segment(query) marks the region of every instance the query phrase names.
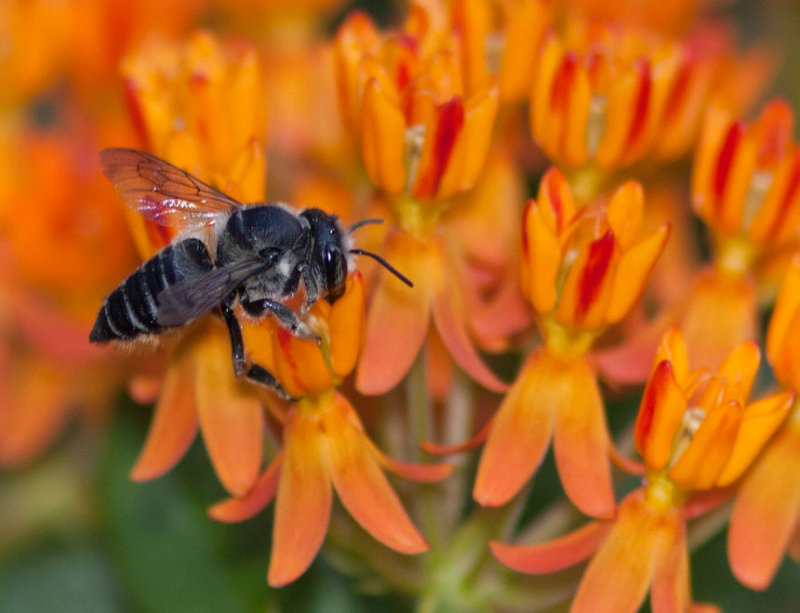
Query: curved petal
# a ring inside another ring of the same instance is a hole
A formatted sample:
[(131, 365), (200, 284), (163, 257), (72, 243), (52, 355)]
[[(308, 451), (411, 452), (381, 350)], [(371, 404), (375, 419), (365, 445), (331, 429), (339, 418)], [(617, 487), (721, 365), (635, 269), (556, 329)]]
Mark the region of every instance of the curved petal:
[(318, 421), (315, 417), (293, 410), (285, 429), (284, 444), (284, 460), (280, 473), (275, 512), (272, 554), (268, 575), (268, 584), (275, 587), (284, 585), (294, 580), (304, 572), (312, 562), (323, 542), (329, 521), (332, 501), (332, 490), (328, 465)]
[(280, 452), (253, 486), (249, 492), (241, 497), (230, 498), (214, 505), (208, 509), (208, 515), (219, 522), (231, 523), (243, 521), (253, 517), (266, 507), (275, 496), (279, 482), (282, 463), (282, 452)]
[(779, 566), (800, 517), (800, 433), (794, 423), (785, 427), (763, 454), (743, 482), (733, 508), (728, 536), (728, 551), (731, 568), (738, 580), (752, 589), (763, 590), (769, 586)]
[(755, 458), (767, 442), (784, 421), (795, 399), (795, 392), (787, 391), (757, 401), (746, 407), (730, 456), (721, 475), (717, 480), (716, 485), (720, 487), (724, 487), (733, 483), (749, 468)]
[(438, 275), (438, 254), (433, 254), (427, 241), (418, 240), (398, 230), (388, 236), (383, 256), (415, 283), (414, 288), (408, 288), (393, 276), (385, 271), (381, 273), (379, 283), (368, 310), (364, 348), (357, 368), (356, 387), (361, 393), (369, 395), (381, 394), (396, 386), (407, 373), (422, 346), (428, 330), (433, 292), (434, 275)]
[(380, 465), (386, 470), (404, 479), (421, 483), (430, 483), (440, 481), (445, 478), (452, 472), (453, 466), (451, 463), (444, 463), (431, 465), (403, 462), (397, 460), (386, 455), (377, 448), (372, 441), (366, 438), (366, 441), (371, 451), (376, 457)]
[(468, 282), (462, 275), (458, 274), (460, 268), (459, 264), (451, 261), (447, 267), (449, 274), (442, 274), (442, 286), (433, 296), (433, 315), (436, 326), (442, 340), (447, 347), (455, 361), (472, 377), (484, 387), (499, 392), (507, 390), (508, 386), (495, 375), (486, 365), (479, 355), (470, 335), (467, 319), (468, 315), (461, 292), (461, 286)]
[(486, 506), (499, 506), (509, 501), (532, 475), (542, 460), (550, 440), (556, 413), (562, 403), (562, 399), (571, 393), (560, 376), (560, 367), (542, 350), (537, 350), (529, 358), (505, 398), (493, 420), (486, 444), (481, 457), (472, 495), (479, 504)]
[(619, 513), (611, 531), (588, 566), (571, 607), (572, 613), (634, 613), (644, 600), (654, 572), (659, 538), (658, 517), (642, 500), (642, 491), (638, 490), (620, 504)]
[(208, 329), (199, 341), (195, 358), (196, 364), (195, 392), (201, 430), (212, 464), (224, 487), (233, 495), (244, 495), (258, 478), (262, 457), (264, 422), (262, 408), (253, 388), (248, 383), (236, 379), (232, 370), (229, 342), (220, 326), (217, 330)]
[(145, 481), (159, 477), (171, 469), (186, 452), (196, 435), (198, 427), (198, 413), (195, 398), (195, 365), (191, 356), (177, 356), (167, 372), (161, 393), (145, 444), (130, 474), (131, 479), (135, 481)]
[(447, 445), (436, 444), (427, 441), (420, 443), (420, 448), (430, 454), (443, 455), (447, 455), (460, 453), (472, 450), (485, 441), (491, 430), (494, 419), (492, 416), (487, 422), (476, 434), (468, 440), (462, 443)]
[(354, 411), (345, 398), (337, 393), (333, 406), (320, 417), (322, 436), (329, 459), (331, 477), (335, 488), (343, 504), (360, 525), (379, 541), (392, 548), (403, 553), (419, 553), (428, 549), (428, 545), (414, 526), (380, 468), (377, 459), (373, 456), (365, 435), (352, 424), (347, 414)]
[(508, 545), (492, 540), (489, 545), (492, 552), (499, 561), (515, 571), (533, 574), (547, 574), (556, 572), (574, 565), (590, 557), (597, 549), (612, 527), (609, 522), (594, 521), (573, 532), (549, 542), (538, 545)]
[(615, 506), (609, 457), (609, 436), (607, 432), (603, 402), (594, 372), (585, 360), (578, 360), (566, 366), (560, 375), (562, 390), (555, 412), (554, 449), (557, 468), (565, 491), (572, 502), (583, 512), (594, 517), (612, 517)]

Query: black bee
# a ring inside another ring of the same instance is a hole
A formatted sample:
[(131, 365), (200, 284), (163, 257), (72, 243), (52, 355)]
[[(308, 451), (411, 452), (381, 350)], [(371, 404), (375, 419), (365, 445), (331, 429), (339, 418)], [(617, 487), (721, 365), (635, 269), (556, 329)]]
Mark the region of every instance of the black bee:
[[(320, 296), (332, 303), (343, 294), (349, 266), (348, 254), (362, 254), (374, 258), (409, 287), (414, 285), (378, 255), (350, 247), (350, 232), (360, 226), (382, 220), (367, 219), (344, 229), (335, 216), (314, 208), (296, 212), (284, 204), (254, 204), (245, 206), (181, 169), (144, 151), (112, 147), (100, 153), (101, 169), (119, 191), (124, 202), (148, 219), (164, 226), (174, 226), (193, 236), (177, 240), (148, 260), (107, 296), (90, 333), (89, 342), (132, 341), (186, 324), (218, 307), (230, 333), (234, 373), (273, 388), (286, 398), (290, 398), (275, 377), (260, 365), (247, 362), (240, 325), (233, 310), (237, 300), (248, 315), (258, 318), (270, 313), (296, 336), (319, 340), (300, 318)], [(296, 293), (302, 279), (307, 299), (297, 313), (279, 301)]]

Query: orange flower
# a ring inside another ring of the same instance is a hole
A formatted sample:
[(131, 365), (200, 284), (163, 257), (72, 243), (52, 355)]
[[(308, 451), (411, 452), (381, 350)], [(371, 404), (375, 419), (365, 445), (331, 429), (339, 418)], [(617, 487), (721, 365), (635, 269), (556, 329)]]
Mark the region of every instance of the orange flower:
[(450, 204), (448, 199), (471, 188), (481, 175), (489, 147), (498, 101), (497, 86), (492, 79), (471, 92), (465, 85), (457, 38), (446, 28), (444, 15), (413, 5), (402, 31), (382, 36), (368, 17), (358, 12), (345, 21), (335, 37), (340, 100), (346, 125), (360, 138), (363, 161), (371, 181), (388, 196), (395, 222), (388, 232), (380, 254), (416, 283), (411, 291), (389, 275), (381, 273), (373, 299), (367, 325), (367, 339), (357, 378), (357, 389), (366, 394), (380, 394), (394, 387), (407, 372), (427, 338), (431, 314), (438, 332), (455, 361), (482, 385), (498, 391), (506, 387), (481, 360), (473, 341), (482, 339), (476, 321), (485, 312), (466, 265), (466, 250), (458, 236), (448, 230), (442, 217)]
[(767, 283), (770, 269), (797, 245), (797, 229), (800, 224), (800, 154), (792, 140), (794, 120), (792, 110), (783, 101), (774, 101), (765, 108), (760, 118), (750, 126), (734, 120), (729, 112), (716, 105), (709, 110), (694, 167), (692, 188), (695, 210), (711, 230), (715, 253), (715, 268), (702, 272), (683, 312), (681, 325), (692, 353), (702, 365), (714, 364), (735, 345), (756, 335), (756, 283)]
[(572, 29), (563, 38), (551, 33), (545, 37), (531, 91), (530, 120), (532, 136), (551, 160), (571, 168), (582, 168), (592, 165), (607, 171), (627, 166), (639, 160), (649, 152), (659, 131), (669, 93), (677, 74), (678, 62), (678, 49), (655, 38), (640, 36), (632, 30), (619, 31), (597, 26), (590, 27), (571, 20)]
[[(744, 478), (733, 509), (728, 538), (729, 559), (734, 573), (741, 582), (753, 589), (763, 590), (770, 584), (784, 555), (795, 537), (800, 516), (800, 410), (796, 403), (789, 418), (755, 463), (754, 467)], [(784, 280), (768, 330), (767, 353), (777, 378), (783, 385), (796, 391), (800, 390), (800, 357), (798, 353), (797, 342), (800, 319), (800, 256), (796, 255)]]
[[(710, 98), (724, 89), (724, 77), (755, 90), (761, 83), (749, 84), (764, 62), (755, 51), (737, 57), (741, 72), (729, 74), (727, 61), (735, 55), (730, 34), (722, 28), (709, 26), (684, 39), (661, 38), (653, 32), (617, 22), (611, 25), (571, 18), (562, 37), (552, 32), (547, 35), (537, 61), (538, 65), (531, 90), (530, 121), (532, 137), (552, 161), (572, 169), (596, 168), (606, 172), (623, 168), (647, 158), (673, 159), (685, 154), (696, 141), (703, 113)], [(728, 103), (738, 110), (749, 101), (749, 96), (725, 96)]]
[(464, 86), (454, 37), (445, 35), (444, 26), (435, 23), (435, 18), (418, 5), (413, 5), (403, 30), (394, 34), (381, 36), (368, 16), (362, 13), (353, 13), (338, 30), (335, 41), (340, 103), (346, 125), (360, 138), (363, 161), (371, 182), (390, 195), (406, 194), (416, 199), (444, 199), (470, 188), (478, 178), (487, 154), (498, 101), (497, 85), (492, 82), (479, 84), (479, 89), (470, 92)]
[(382, 467), (406, 478), (421, 481), (441, 480), (450, 472), (450, 465), (428, 466), (399, 463), (383, 455), (368, 438), (356, 413), (346, 398), (334, 388), (354, 367), (362, 334), (364, 310), (364, 295), (362, 277), (357, 271), (349, 278), (345, 294), (331, 306), (325, 301), (318, 301), (308, 322), (323, 339), (321, 346), (312, 341), (297, 339), (276, 326), (272, 344), (255, 346), (254, 356), (269, 364), (270, 358), (264, 353), (273, 350), (271, 366), (289, 393), (301, 396), (283, 417), (283, 448), (253, 487), (242, 495), (217, 504), (210, 511), (211, 516), (221, 521), (240, 521), (260, 512), (275, 496), (276, 504), (272, 558), (268, 578), (270, 585), (279, 586), (295, 580), (311, 563), (323, 541), (329, 520), (333, 485), (344, 505), (357, 521), (379, 541), (402, 553), (420, 553), (429, 547), (412, 523), (382, 472)]
[(566, 181), (557, 169), (550, 169), (541, 183), (538, 201), (531, 201), (525, 211), (523, 239), (523, 289), (538, 315), (546, 345), (530, 355), (494, 419), (478, 469), (473, 495), (480, 504), (494, 506), (503, 504), (515, 495), (536, 469), (553, 435), (557, 466), (567, 495), (580, 509), (590, 515), (607, 516), (613, 512), (614, 503), (608, 459), (609, 441), (605, 426), (602, 399), (593, 369), (585, 358), (593, 342), (608, 326), (621, 320), (637, 300), (667, 239), (667, 227), (641, 239), (638, 234), (643, 212), (643, 195), (639, 185), (630, 181), (613, 195), (605, 210), (593, 206), (577, 209)]
[(618, 613), (637, 611), (649, 589), (653, 611), (683, 611), (693, 607), (690, 593), (686, 521), (709, 509), (712, 498), (704, 500), (698, 494), (730, 485), (743, 473), (785, 417), (794, 400), (794, 393), (782, 393), (745, 405), (760, 360), (757, 346), (746, 342), (735, 349), (717, 371), (690, 371), (685, 346), (679, 332), (673, 330), (664, 335), (642, 402), (635, 429), (635, 444), (647, 467), (645, 486), (629, 494), (621, 503), (615, 519), (595, 522), (547, 544), (514, 546), (493, 542), (491, 548), (500, 561), (519, 571), (531, 573), (555, 572), (591, 557), (570, 611), (606, 611)]

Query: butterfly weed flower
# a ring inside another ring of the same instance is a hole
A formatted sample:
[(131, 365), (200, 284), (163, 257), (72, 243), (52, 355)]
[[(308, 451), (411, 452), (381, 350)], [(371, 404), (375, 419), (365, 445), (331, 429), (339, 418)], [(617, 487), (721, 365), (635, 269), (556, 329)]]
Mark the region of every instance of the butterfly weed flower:
[(639, 234), (644, 204), (641, 186), (631, 181), (616, 191), (605, 208), (577, 207), (565, 178), (557, 169), (552, 169), (544, 176), (537, 200), (528, 203), (523, 221), (523, 291), (535, 309), (545, 343), (528, 357), (492, 422), (478, 468), (473, 494), (481, 505), (499, 506), (511, 499), (536, 470), (553, 436), (556, 462), (567, 495), (585, 513), (596, 516), (611, 516), (614, 504), (609, 463), (609, 438), (605, 427), (604, 408), (594, 369), (587, 358), (595, 339), (625, 316), (640, 295), (669, 234), (666, 226), (646, 237)]
[[(731, 567), (736, 577), (751, 589), (762, 590), (769, 586), (786, 551), (798, 559), (797, 527), (800, 516), (800, 407), (795, 403), (787, 419), (742, 480), (732, 512), (728, 538), (728, 551)], [(783, 281), (768, 329), (766, 344), (766, 352), (777, 379), (783, 386), (796, 392), (800, 389), (800, 359), (798, 355), (797, 340), (800, 329), (800, 256), (795, 255)]]
[(475, 346), (475, 331), (470, 324), (470, 309), (481, 302), (465, 272), (463, 250), (457, 238), (443, 223), (451, 198), (471, 188), (481, 175), (488, 151), (498, 103), (496, 78), (481, 84), (476, 91), (467, 90), (455, 36), (447, 29), (445, 15), (412, 4), (407, 21), (399, 31), (381, 35), (366, 14), (353, 13), (338, 30), (335, 41), (340, 101), (345, 123), (360, 142), (363, 162), (369, 179), (389, 200), (392, 217), (381, 254), (416, 282), (410, 293), (387, 274), (379, 278), (368, 317), (364, 357), (359, 363), (356, 387), (365, 394), (380, 394), (394, 387), (406, 375), (425, 341), (432, 317), (438, 332), (455, 361), (476, 380), (490, 389), (504, 389), (504, 384), (484, 365)]
[(529, 573), (551, 573), (590, 558), (570, 611), (614, 612), (637, 611), (649, 590), (652, 609), (659, 613), (694, 609), (691, 596), (686, 528), (688, 521), (704, 513), (723, 499), (727, 488), (743, 474), (775, 430), (779, 427), (794, 401), (794, 392), (784, 392), (751, 402), (747, 402), (760, 360), (759, 348), (750, 341), (737, 346), (717, 369), (690, 370), (686, 347), (677, 329), (664, 334), (641, 404), (634, 432), (635, 446), (645, 462), (645, 478), (642, 487), (624, 497), (614, 518), (596, 521), (552, 542), (536, 545), (509, 545), (498, 542), (491, 543), (493, 553), (502, 562), (516, 570)]
[(276, 325), (269, 341), (246, 325), (244, 332), (254, 357), (274, 370), (288, 392), (296, 398), (282, 417), (283, 443), (281, 450), (249, 492), (219, 503), (210, 510), (211, 517), (223, 521), (240, 521), (260, 512), (274, 497), (276, 504), (271, 561), (268, 576), (269, 584), (279, 586), (295, 580), (310, 564), (321, 546), (328, 528), (333, 490), (356, 521), (376, 539), (399, 552), (410, 554), (426, 551), (429, 547), (406, 513), (383, 473), (387, 470), (407, 479), (425, 482), (442, 479), (450, 472), (450, 465), (425, 466), (399, 462), (384, 455), (368, 437), (354, 408), (336, 388), (355, 366), (363, 338), (364, 320), (364, 290), (361, 274), (356, 272), (349, 277), (344, 295), (332, 304), (319, 300), (311, 311), (310, 323), (322, 339), (321, 343), (295, 337)]
[(797, 246), (797, 229), (800, 222), (800, 155), (793, 140), (794, 114), (784, 101), (776, 100), (766, 106), (757, 120), (750, 124), (734, 118), (723, 106), (715, 105), (709, 109), (694, 164), (692, 182), (693, 203), (695, 211), (708, 227), (714, 252), (713, 265), (700, 272), (695, 287), (684, 308), (680, 325), (698, 363), (712, 363), (741, 341), (756, 337), (757, 294), (759, 290), (767, 296), (769, 287), (784, 268), (787, 258)]

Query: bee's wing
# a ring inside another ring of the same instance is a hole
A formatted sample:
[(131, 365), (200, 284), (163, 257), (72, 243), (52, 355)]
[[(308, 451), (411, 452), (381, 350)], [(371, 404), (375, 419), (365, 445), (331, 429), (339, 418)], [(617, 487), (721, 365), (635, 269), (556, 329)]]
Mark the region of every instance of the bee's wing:
[(156, 297), (156, 319), (159, 324), (166, 327), (179, 326), (216, 308), (241, 284), (250, 277), (265, 271), (272, 265), (256, 258), (251, 258), (186, 278), (162, 290)]
[(143, 215), (147, 219), (162, 225), (182, 228), (211, 226), (221, 214), (230, 213), (241, 207), (240, 203), (185, 171), (147, 152), (123, 148), (109, 148), (100, 152), (100, 161), (103, 172), (114, 184), (126, 204)]

